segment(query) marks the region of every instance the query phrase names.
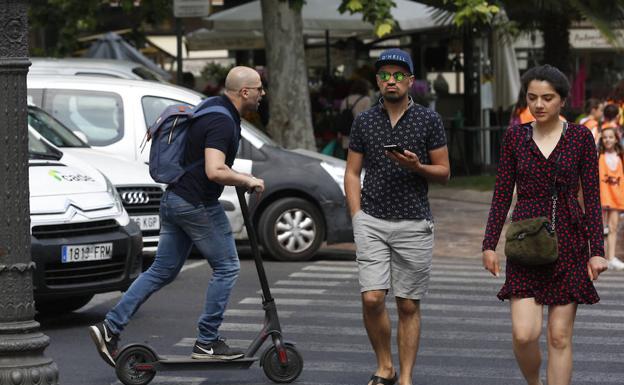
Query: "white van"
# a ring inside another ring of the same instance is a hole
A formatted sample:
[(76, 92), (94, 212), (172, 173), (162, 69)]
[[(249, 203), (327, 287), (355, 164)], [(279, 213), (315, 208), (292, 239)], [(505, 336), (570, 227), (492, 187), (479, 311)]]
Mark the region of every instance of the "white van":
[[(349, 242), (353, 240), (351, 222), (346, 205), (343, 183), (345, 168), (344, 161), (308, 151), (283, 149), (262, 132), (243, 120), (239, 150), (233, 168), (265, 179), (266, 190), (258, 201), (253, 194), (250, 203), (252, 219), (258, 224), (260, 241), (266, 251), (278, 260), (306, 260), (312, 258), (322, 243)], [(204, 97), (200, 94), (178, 86), (133, 80), (70, 76), (43, 76), (28, 75), (28, 98), (72, 130), (84, 132), (91, 146), (104, 151), (145, 162), (149, 161), (149, 146), (141, 153), (140, 146), (147, 129), (167, 106), (175, 104), (197, 105)], [(227, 186), (220, 200), (225, 209), (237, 240), (246, 240), (247, 236), (234, 188)]]
[(28, 122), (29, 126), (62, 151), (86, 162), (101, 172), (110, 180), (117, 190), (122, 200), (123, 204), (131, 219), (139, 225), (143, 236), (143, 252), (156, 252), (159, 237), (160, 223), (159, 215), (160, 201), (164, 191), (164, 185), (154, 182), (149, 174), (149, 168), (144, 162), (131, 161), (121, 156), (117, 156), (92, 148), (64, 125), (40, 108), (30, 105), (28, 109)]
[(169, 83), (161, 75), (142, 65), (133, 61), (114, 59), (72, 58), (30, 57), (31, 65), (29, 68), (29, 74), (52, 75), (64, 75), (95, 76), (142, 80), (154, 81), (164, 83)]
[(41, 312), (64, 312), (74, 310), (84, 305), (97, 293), (116, 291), (125, 291), (142, 270), (142, 239), (140, 229), (129, 217), (116, 190), (108, 179), (99, 172), (82, 161), (62, 152), (53, 146), (33, 129), (29, 129), (29, 175), (32, 260), (37, 264), (33, 275), (34, 295), (37, 310)]

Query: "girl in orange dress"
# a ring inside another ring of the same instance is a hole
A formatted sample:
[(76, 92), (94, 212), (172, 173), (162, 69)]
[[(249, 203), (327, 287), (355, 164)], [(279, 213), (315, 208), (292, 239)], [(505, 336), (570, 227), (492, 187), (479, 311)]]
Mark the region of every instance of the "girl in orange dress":
[(624, 169), (622, 159), (622, 147), (618, 140), (615, 128), (609, 127), (602, 130), (600, 139), (599, 148), (600, 155), (599, 160), (600, 199), (606, 223), (608, 223), (608, 232), (606, 246), (606, 254), (610, 269), (617, 270), (624, 270), (624, 263), (615, 257), (615, 252), (617, 236), (617, 230), (620, 212), (624, 210)]

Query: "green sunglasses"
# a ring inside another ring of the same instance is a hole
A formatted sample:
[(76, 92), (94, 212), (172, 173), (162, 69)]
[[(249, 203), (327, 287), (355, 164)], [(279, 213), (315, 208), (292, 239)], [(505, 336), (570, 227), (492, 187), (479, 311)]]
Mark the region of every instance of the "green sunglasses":
[(391, 73), (384, 71), (380, 71), (376, 74), (380, 79), (381, 80), (385, 82), (389, 81), (392, 76), (394, 78), (396, 82), (400, 82), (409, 77), (412, 76), (410, 73), (399, 72)]

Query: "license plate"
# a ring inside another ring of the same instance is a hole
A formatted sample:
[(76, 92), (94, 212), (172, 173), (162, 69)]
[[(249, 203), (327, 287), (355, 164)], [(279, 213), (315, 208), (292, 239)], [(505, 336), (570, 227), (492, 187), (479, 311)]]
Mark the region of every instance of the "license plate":
[(68, 263), (89, 261), (104, 260), (111, 259), (113, 254), (113, 243), (102, 243), (100, 244), (74, 245), (66, 245), (62, 246), (62, 263)]
[(160, 220), (158, 215), (147, 215), (145, 216), (132, 216), (130, 217), (139, 227), (142, 231), (149, 230), (160, 230)]

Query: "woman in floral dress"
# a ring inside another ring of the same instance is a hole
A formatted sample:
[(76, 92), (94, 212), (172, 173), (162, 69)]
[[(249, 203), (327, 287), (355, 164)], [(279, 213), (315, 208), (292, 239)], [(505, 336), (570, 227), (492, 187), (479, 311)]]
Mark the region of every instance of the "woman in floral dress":
[[(548, 306), (547, 344), (549, 361), (547, 371), (548, 385), (569, 385), (572, 377), (572, 338), (574, 321), (578, 304), (595, 304), (599, 298), (592, 282), (608, 267), (604, 257), (597, 157), (595, 143), (591, 133), (586, 127), (560, 121), (559, 116), (570, 88), (567, 78), (555, 67), (545, 65), (529, 69), (521, 79), (530, 111), (535, 118), (534, 122), (513, 126), (506, 131), (490, 213), (483, 243), (483, 266), (497, 277), (499, 273), (499, 258), (495, 251), (512, 199), (513, 192), (516, 185), (518, 200), (512, 214), (512, 221), (542, 216), (551, 217), (552, 203), (552, 183), (556, 180), (557, 191), (556, 220), (559, 254), (558, 258), (553, 264), (531, 267), (508, 262), (506, 266), (506, 281), (497, 296), (502, 300), (510, 300), (511, 308), (513, 351), (528, 385), (542, 385), (539, 372), (541, 363), (539, 340), (542, 329), (543, 306)], [(579, 190), (582, 189), (583, 204), (578, 202)]]

